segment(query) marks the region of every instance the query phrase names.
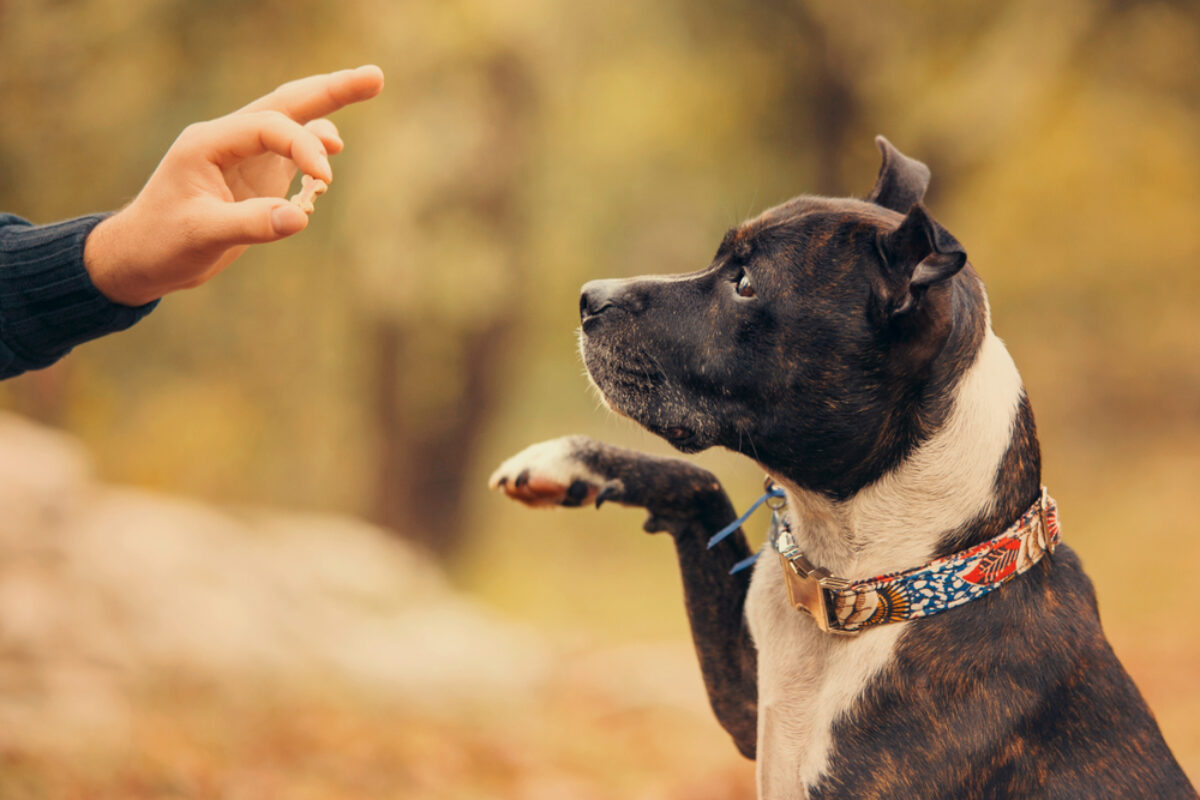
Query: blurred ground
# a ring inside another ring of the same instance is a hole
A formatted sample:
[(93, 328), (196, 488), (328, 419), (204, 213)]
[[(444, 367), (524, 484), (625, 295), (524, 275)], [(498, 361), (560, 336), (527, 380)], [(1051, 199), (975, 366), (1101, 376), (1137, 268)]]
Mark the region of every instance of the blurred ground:
[[(377, 528), (347, 518), (244, 509), (222, 510), (172, 496), (106, 485), (93, 479), (84, 449), (70, 438), (11, 416), (0, 416), (0, 506), (9, 510), (0, 526), (0, 797), (10, 800), (53, 798), (447, 798), (725, 800), (753, 797), (753, 765), (738, 755), (707, 709), (693, 656), (681, 630), (655, 629), (644, 620), (676, 617), (678, 586), (647, 582), (664, 564), (646, 567), (668, 544), (637, 535), (633, 517), (626, 535), (599, 534), (603, 549), (624, 554), (631, 569), (620, 570), (598, 555), (589, 572), (531, 542), (514, 550), (492, 539), (481, 555), (476, 596), (495, 595), (487, 605), (454, 588), (433, 562)], [(1092, 565), (1113, 643), (1158, 715), (1169, 742), (1194, 779), (1200, 772), (1200, 647), (1161, 613), (1163, 590), (1140, 566), (1141, 550), (1109, 552), (1072, 533), (1089, 519), (1082, 512), (1066, 518), (1067, 532)], [(1135, 464), (1142, 485), (1104, 487), (1114, 493), (1170, 490), (1175, 464)], [(560, 512), (557, 519), (582, 523), (562, 536), (584, 535), (601, 514)], [(528, 594), (494, 591), (518, 574), (527, 576)], [(1152, 554), (1156, 525), (1132, 520)], [(619, 511), (603, 528), (627, 522)]]
[(687, 643), (603, 645), (582, 634), (552, 636), (506, 618), (452, 588), (432, 561), (376, 528), (342, 517), (220, 510), (170, 496), (94, 482), (83, 448), (67, 437), (7, 415), (0, 418), (0, 600), (0, 798), (363, 798), (738, 798), (752, 795), (752, 765), (739, 757), (711, 720)]
[[(179, 0), (0, 1), (0, 208), (40, 223), (123, 205), (185, 124), (225, 113), (292, 77), (372, 61), (385, 68), (388, 89), (376, 100), (335, 116), (348, 149), (334, 160), (337, 178), (302, 237), (255, 251), (202, 289), (173, 295), (131, 331), (82, 346), (54, 367), (0, 383), (0, 406), (71, 434), (67, 439), (5, 419), (0, 437), (0, 797), (748, 797), (751, 771), (704, 708), (669, 541), (640, 534), (640, 514), (621, 509), (533, 514), (484, 491), (496, 463), (533, 441), (576, 432), (664, 454), (664, 443), (603, 411), (587, 389), (573, 341), (580, 284), (593, 278), (694, 270), (708, 263), (726, 228), (800, 192), (863, 196), (878, 170), (877, 132), (933, 169), (928, 208), (963, 244), (988, 287), (994, 324), (1018, 363), (1037, 414), (1046, 482), (1060, 503), (1065, 535), (1095, 579), (1105, 625), (1190, 775), (1200, 780), (1200, 639), (1191, 571), (1200, 558), (1200, 322), (1200, 4), (1166, 0), (847, 3), (836, 0), (613, 0), (605, 5), (544, 0), (297, 0), (238, 3)], [(762, 480), (747, 459), (713, 451), (699, 456), (745, 508)], [(404, 540), (446, 545), (435, 568)]]

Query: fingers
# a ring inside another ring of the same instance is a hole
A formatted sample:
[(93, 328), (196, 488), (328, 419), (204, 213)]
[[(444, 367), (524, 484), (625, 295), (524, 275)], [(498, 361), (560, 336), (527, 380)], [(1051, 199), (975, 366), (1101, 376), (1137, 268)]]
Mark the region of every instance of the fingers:
[(270, 93), (250, 103), (238, 112), (273, 110), (284, 114), (300, 123), (305, 123), (328, 115), (347, 105), (369, 99), (379, 94), (383, 87), (384, 77), (381, 69), (373, 64), (357, 68), (307, 77), (283, 84)]
[[(332, 181), (332, 170), (327, 155), (327, 147), (321, 135), (330, 136), (329, 126), (317, 126), (316, 132), (277, 112), (262, 111), (235, 114), (192, 126), (185, 133), (182, 145), (189, 154), (199, 154), (221, 168), (225, 168), (239, 161), (268, 152), (290, 159), (303, 172), (328, 182)], [(331, 136), (336, 137), (335, 127)]]
[(211, 238), (210, 244), (214, 249), (232, 247), (236, 245), (265, 243), (278, 240), (302, 231), (308, 225), (308, 215), (292, 204), (279, 198), (255, 198), (232, 203), (215, 200), (205, 204), (202, 212), (204, 216), (203, 229)]
[(303, 126), (318, 137), (324, 146), (327, 153), (333, 155), (341, 152), (344, 148), (344, 144), (335, 125), (330, 120), (322, 118), (307, 123)]

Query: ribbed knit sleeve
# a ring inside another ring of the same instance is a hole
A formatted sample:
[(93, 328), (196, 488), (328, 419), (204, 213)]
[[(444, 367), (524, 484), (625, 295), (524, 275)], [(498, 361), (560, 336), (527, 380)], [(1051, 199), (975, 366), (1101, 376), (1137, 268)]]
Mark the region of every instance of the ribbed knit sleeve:
[(130, 327), (153, 309), (158, 300), (136, 308), (109, 301), (92, 283), (84, 267), (83, 254), (86, 237), (106, 215), (92, 215), (44, 226), (35, 226), (18, 217), (0, 213), (0, 378), (10, 377), (24, 371), (48, 366), (66, 354), (77, 344)]

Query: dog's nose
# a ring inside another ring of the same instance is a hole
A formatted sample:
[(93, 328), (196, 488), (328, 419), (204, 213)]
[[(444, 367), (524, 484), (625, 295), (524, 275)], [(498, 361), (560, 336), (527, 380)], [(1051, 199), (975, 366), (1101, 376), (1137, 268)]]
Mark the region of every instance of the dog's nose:
[(580, 300), (580, 316), (582, 321), (599, 314), (614, 304), (614, 299), (617, 293), (618, 282), (610, 280), (594, 280), (585, 284), (582, 288)]

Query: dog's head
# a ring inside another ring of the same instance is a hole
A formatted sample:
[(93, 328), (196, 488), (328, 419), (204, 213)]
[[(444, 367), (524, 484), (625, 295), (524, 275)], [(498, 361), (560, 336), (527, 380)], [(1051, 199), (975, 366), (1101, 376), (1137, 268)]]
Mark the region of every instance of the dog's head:
[(940, 387), (953, 378), (956, 363), (970, 358), (982, 336), (985, 310), (979, 281), (961, 271), (967, 260), (962, 246), (920, 205), (931, 175), (925, 165), (905, 156), (879, 136), (883, 160), (876, 185), (866, 200), (800, 196), (728, 231), (709, 266), (694, 273), (589, 282), (581, 295), (582, 351), (589, 374), (610, 406), (688, 453), (719, 445), (742, 452), (802, 487), (846, 497), (893, 466), (938, 423)]

